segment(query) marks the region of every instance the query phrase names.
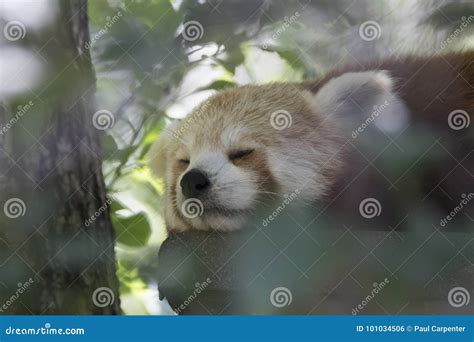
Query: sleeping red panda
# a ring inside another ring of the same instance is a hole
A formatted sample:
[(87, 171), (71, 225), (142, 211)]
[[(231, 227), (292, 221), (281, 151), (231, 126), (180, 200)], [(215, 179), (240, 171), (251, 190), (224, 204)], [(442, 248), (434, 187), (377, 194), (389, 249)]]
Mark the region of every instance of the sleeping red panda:
[(220, 92), (199, 105), (187, 118), (168, 127), (151, 150), (151, 165), (156, 174), (164, 178), (166, 188), (165, 213), (167, 228), (172, 231), (195, 229), (235, 230), (242, 227), (256, 207), (268, 199), (296, 192), (299, 199), (305, 202), (318, 203), (324, 210), (345, 212), (351, 220), (361, 217), (361, 204), (368, 199), (374, 199), (385, 213), (374, 221), (393, 228), (413, 208), (423, 208), (447, 214), (464, 198), (474, 194), (474, 136), (470, 120), (474, 111), (474, 51), (427, 57), (410, 57), (370, 62), (336, 68), (317, 80), (298, 83), (280, 83), (242, 86)]

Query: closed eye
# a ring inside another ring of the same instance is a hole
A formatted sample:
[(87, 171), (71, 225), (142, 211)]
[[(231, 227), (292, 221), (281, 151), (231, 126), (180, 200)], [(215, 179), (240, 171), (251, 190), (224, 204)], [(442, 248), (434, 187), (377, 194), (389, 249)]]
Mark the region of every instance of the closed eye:
[(251, 154), (253, 151), (254, 153), (254, 149), (246, 149), (244, 150), (239, 150), (231, 152), (228, 156), (230, 160), (236, 160), (244, 158)]
[(179, 159), (178, 161), (183, 164), (187, 164), (186, 165), (190, 163), (190, 160), (188, 159)]

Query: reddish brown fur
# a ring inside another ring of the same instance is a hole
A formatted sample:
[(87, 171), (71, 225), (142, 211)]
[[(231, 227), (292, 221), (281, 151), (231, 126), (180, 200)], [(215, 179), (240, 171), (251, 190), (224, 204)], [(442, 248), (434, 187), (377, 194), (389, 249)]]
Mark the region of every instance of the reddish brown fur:
[(456, 109), (466, 110), (471, 116), (474, 109), (474, 50), (464, 53), (454, 53), (429, 57), (417, 57), (411, 56), (398, 59), (393, 58), (386, 60), (371, 61), (338, 67), (319, 79), (302, 83), (303, 88), (310, 90), (315, 93), (326, 83), (331, 79), (347, 72), (354, 72), (372, 70), (387, 70), (389, 74), (396, 82), (395, 90), (407, 104), (410, 110), (418, 116), (445, 122), (450, 112)]

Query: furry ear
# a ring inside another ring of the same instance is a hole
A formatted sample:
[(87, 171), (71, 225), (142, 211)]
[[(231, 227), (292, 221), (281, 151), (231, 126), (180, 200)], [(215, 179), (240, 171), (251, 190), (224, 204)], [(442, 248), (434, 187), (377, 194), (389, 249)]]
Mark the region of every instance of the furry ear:
[(343, 118), (363, 115), (371, 112), (374, 106), (380, 106), (386, 101), (390, 102), (396, 97), (392, 90), (394, 82), (386, 71), (366, 71), (362, 72), (347, 72), (326, 82), (313, 97), (311, 101), (315, 108), (321, 112)]
[(148, 154), (149, 164), (151, 169), (156, 176), (160, 177), (164, 177), (166, 169), (167, 158), (167, 154), (166, 152), (171, 139), (173, 139), (173, 134), (179, 123), (179, 120), (173, 122), (164, 129), (161, 133), (158, 139), (152, 146)]

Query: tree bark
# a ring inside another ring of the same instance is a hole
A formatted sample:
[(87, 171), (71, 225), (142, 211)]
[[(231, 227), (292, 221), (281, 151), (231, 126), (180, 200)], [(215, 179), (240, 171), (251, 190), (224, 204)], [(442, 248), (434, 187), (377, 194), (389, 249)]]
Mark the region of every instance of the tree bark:
[[(120, 307), (114, 247), (115, 238), (113, 227), (109, 217), (105, 186), (101, 168), (100, 133), (91, 122), (96, 109), (94, 104), (95, 78), (89, 51), (85, 46), (89, 38), (86, 0), (59, 1), (60, 10), (54, 26), (42, 42), (47, 41), (40, 52), (48, 67), (48, 78), (40, 88), (3, 106), (0, 110), (0, 127), (10, 123), (8, 130), (0, 135), (0, 314), (120, 314)], [(22, 117), (18, 118), (17, 105), (32, 103)], [(95, 216), (94, 220), (86, 227), (86, 219)], [(18, 121), (10, 121), (16, 114)], [(28, 38), (36, 37), (31, 31)]]

